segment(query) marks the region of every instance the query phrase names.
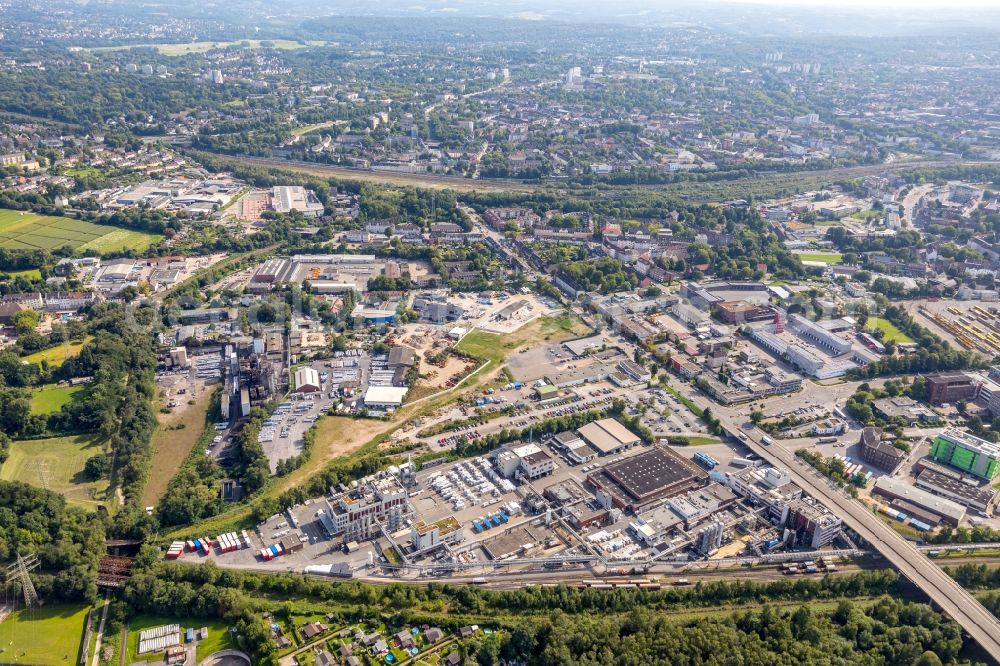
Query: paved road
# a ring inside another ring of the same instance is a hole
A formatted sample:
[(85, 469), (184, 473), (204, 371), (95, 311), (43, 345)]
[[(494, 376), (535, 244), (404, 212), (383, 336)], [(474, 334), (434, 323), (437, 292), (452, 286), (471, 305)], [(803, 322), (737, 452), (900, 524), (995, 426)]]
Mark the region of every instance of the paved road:
[[(964, 629), (996, 662), (1000, 663), (1000, 622), (969, 593), (906, 540), (863, 505), (829, 484), (779, 443), (768, 446), (758, 443), (759, 431), (746, 439), (750, 448), (764, 459), (789, 469), (794, 481), (810, 495), (817, 498), (849, 524), (903, 574)], [(735, 419), (728, 413), (722, 420), (727, 429), (736, 437), (740, 431)]]
[(94, 655), (92, 661), (92, 666), (99, 666), (100, 658), (105, 627), (106, 622), (110, 605), (109, 598), (110, 594), (106, 595), (98, 630), (96, 639)]
[[(740, 428), (747, 420), (740, 407), (727, 407), (712, 403), (689, 384), (674, 386), (701, 407), (710, 407), (725, 429), (734, 437), (747, 434), (746, 445), (768, 462), (788, 469), (794, 481), (808, 494), (818, 499), (838, 515), (905, 576), (966, 631), (996, 663), (1000, 663), (1000, 621), (982, 606), (972, 595), (946, 574), (911, 543), (902, 537), (868, 508), (839, 489), (798, 458), (779, 440), (770, 445), (760, 444), (761, 431), (754, 429), (751, 433)], [(854, 383), (849, 382), (836, 387), (819, 387), (812, 384), (798, 397), (835, 388), (834, 395), (824, 396), (833, 402), (839, 402), (839, 394), (851, 390)]]
[(904, 197), (902, 204), (902, 214), (905, 227), (914, 228), (914, 210), (920, 199), (934, 188), (933, 183), (915, 187)]

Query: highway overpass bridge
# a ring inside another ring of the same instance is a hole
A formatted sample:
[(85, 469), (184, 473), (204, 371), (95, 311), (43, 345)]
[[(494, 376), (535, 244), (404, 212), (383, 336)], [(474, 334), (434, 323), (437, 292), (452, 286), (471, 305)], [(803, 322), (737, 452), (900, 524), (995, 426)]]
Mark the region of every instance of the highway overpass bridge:
[(745, 437), (739, 437), (741, 430), (736, 426), (725, 424), (730, 435), (740, 439), (764, 460), (788, 469), (793, 480), (807, 493), (822, 502), (839, 516), (907, 578), (928, 596), (932, 602), (962, 626), (967, 633), (996, 663), (1000, 663), (1000, 621), (980, 604), (976, 598), (945, 573), (918, 548), (901, 536), (868, 508), (842, 491), (778, 443), (766, 445), (759, 442), (760, 432), (744, 433)]

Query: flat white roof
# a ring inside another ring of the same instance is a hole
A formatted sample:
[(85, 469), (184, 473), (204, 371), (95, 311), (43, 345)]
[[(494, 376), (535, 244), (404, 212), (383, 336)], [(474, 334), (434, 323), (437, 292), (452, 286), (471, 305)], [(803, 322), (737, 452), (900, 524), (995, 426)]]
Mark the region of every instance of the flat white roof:
[(376, 386), (370, 386), (365, 393), (364, 400), (365, 404), (384, 405), (400, 405), (408, 390), (406, 387)]
[(304, 213), (318, 208), (322, 209), (322, 204), (318, 204), (309, 200), (309, 195), (303, 186), (276, 186), (272, 188), (273, 204), (276, 211), (286, 213), (294, 209)]
[(541, 452), (540, 447), (536, 444), (529, 443), (511, 449), (514, 454), (521, 458), (527, 457), (527, 456)]

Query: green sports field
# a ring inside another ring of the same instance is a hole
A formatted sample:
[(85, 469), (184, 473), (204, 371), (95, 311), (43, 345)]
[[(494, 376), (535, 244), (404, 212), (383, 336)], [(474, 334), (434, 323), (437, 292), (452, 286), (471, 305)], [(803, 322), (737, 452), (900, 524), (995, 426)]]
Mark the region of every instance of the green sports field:
[(9, 458), (0, 468), (0, 481), (18, 481), (42, 488), (47, 488), (64, 496), (68, 502), (87, 508), (95, 508), (102, 502), (107, 486), (107, 480), (89, 481), (83, 478), (83, 470), (87, 459), (102, 452), (102, 448), (93, 436), (80, 435), (34, 440), (20, 440), (10, 443)]
[(29, 613), (22, 609), (13, 613), (0, 623), (0, 663), (7, 664), (13, 663), (46, 666), (66, 664), (77, 664), (88, 607), (63, 604), (47, 604)]
[(829, 264), (839, 264), (842, 260), (842, 256), (840, 253), (832, 252), (805, 252), (796, 254), (801, 261), (806, 261), (819, 262)]
[(77, 250), (94, 250), (98, 252), (107, 252), (125, 249), (144, 250), (163, 237), (157, 234), (125, 229), (62, 217), (40, 215), (33, 213), (0, 208), (0, 248), (28, 250), (53, 250), (67, 246)]

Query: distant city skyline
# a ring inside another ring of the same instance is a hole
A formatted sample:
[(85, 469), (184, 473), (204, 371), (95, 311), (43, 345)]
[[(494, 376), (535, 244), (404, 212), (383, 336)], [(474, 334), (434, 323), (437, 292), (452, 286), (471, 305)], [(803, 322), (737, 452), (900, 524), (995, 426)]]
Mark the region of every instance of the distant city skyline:
[(895, 9), (933, 9), (968, 8), (1000, 10), (997, 0), (881, 0), (875, 4), (868, 0), (712, 0), (721, 2), (745, 4), (793, 6), (810, 9), (815, 9), (819, 7), (840, 8)]

